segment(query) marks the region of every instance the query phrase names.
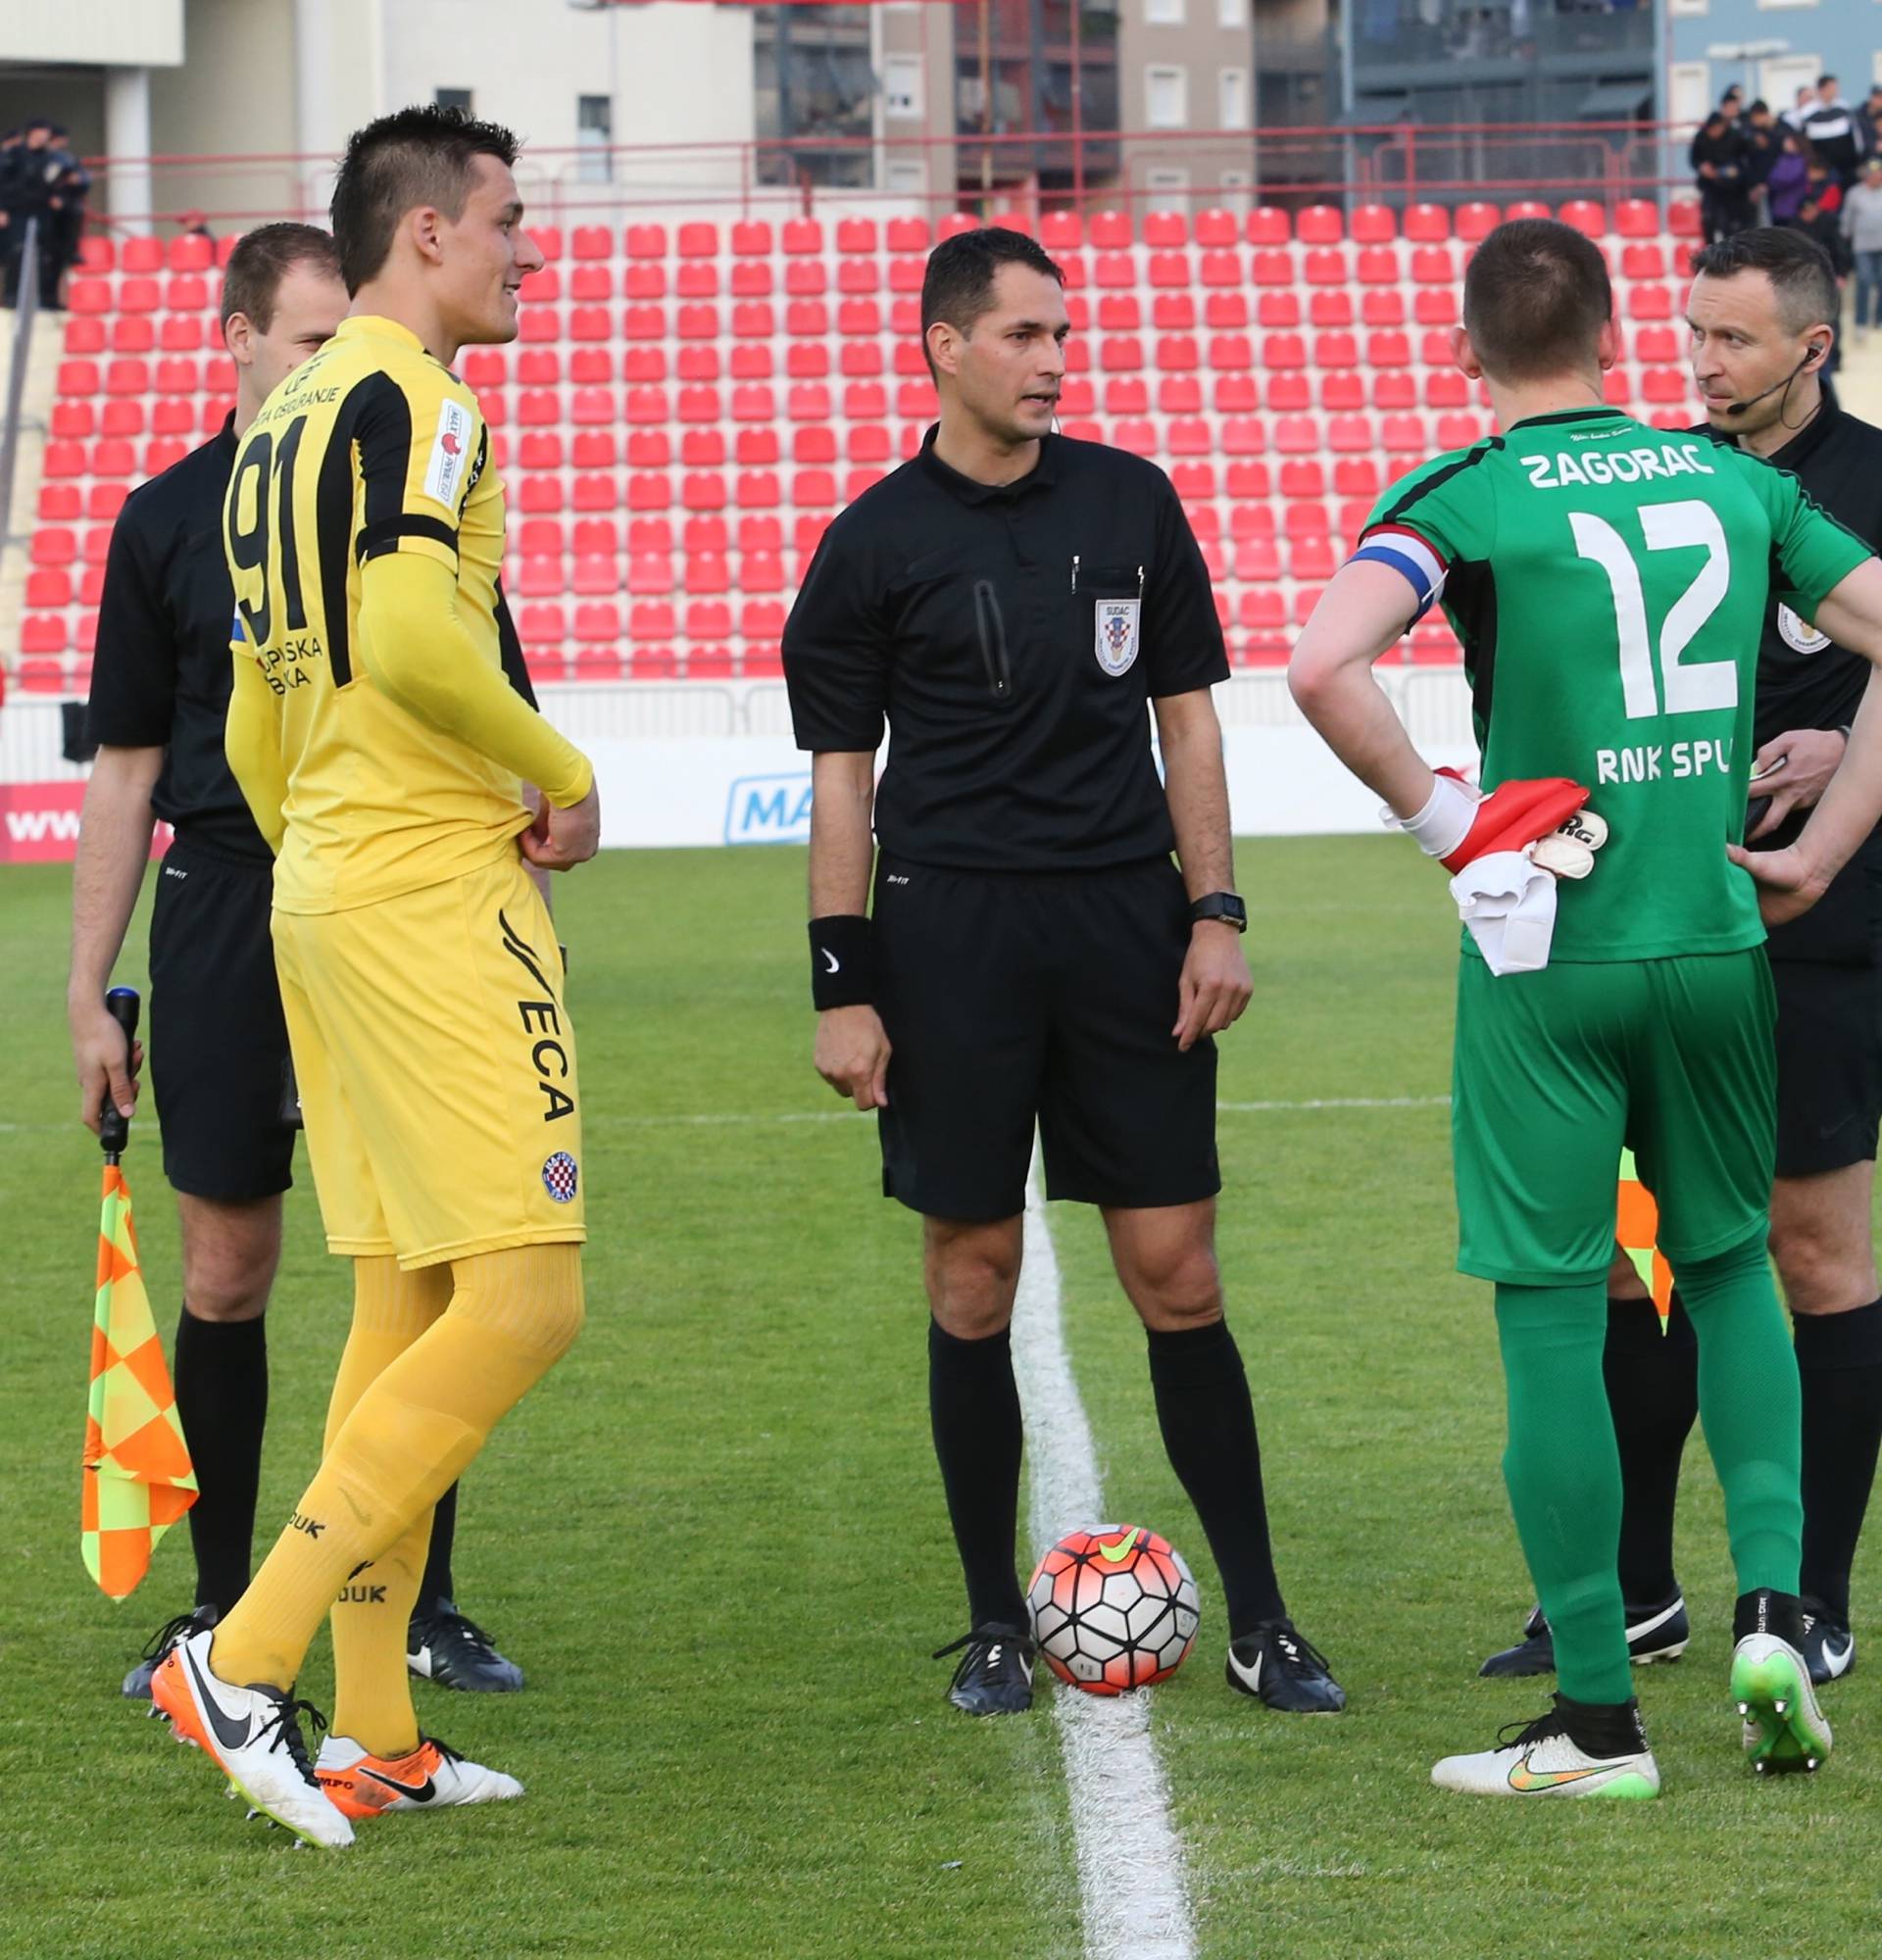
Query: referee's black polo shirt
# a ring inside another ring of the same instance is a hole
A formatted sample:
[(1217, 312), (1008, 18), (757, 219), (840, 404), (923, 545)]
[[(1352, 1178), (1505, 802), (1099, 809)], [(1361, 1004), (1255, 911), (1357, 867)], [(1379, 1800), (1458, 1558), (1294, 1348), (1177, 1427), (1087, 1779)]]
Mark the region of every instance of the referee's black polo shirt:
[[(232, 413), (218, 435), (129, 495), (114, 526), (100, 607), (87, 722), (90, 739), (103, 746), (168, 749), (152, 798), (154, 811), (181, 834), (265, 864), (272, 858), (224, 758), (224, 733), (233, 673), (229, 640), (234, 605), (223, 541), (223, 506), (236, 452)], [(518, 637), (499, 589), (498, 619), (505, 671), (518, 691), (536, 705)]]
[[(1833, 730), (1853, 723), (1873, 667), (1864, 657), (1830, 641), (1773, 599), (1767, 605), (1756, 682), (1755, 738), (1759, 748), (1781, 733), (1799, 729)], [(1812, 499), (1873, 549), (1882, 553), (1882, 430), (1842, 411), (1830, 382), (1823, 381), (1820, 412), (1767, 461), (1796, 475)], [(1772, 959), (1808, 959), (1867, 964), (1874, 956), (1869, 922), (1874, 904), (1867, 887), (1882, 876), (1881, 829), (1853, 858), (1812, 910), (1771, 932), (1768, 951)], [(1775, 848), (1793, 841), (1808, 812), (1804, 812), (1754, 848)]]
[(1229, 671), (1207, 570), (1172, 485), (1155, 465), (1118, 449), (1049, 434), (1032, 472), (1009, 485), (988, 486), (964, 477), (934, 456), (932, 428), (917, 455), (841, 513), (824, 535), (784, 631), (783, 658), (798, 747), (807, 751), (874, 752), (887, 719), (891, 745), (874, 810), (880, 845), (895, 857), (949, 869), (1026, 871), (1104, 868), (1168, 854), (1175, 840), (1149, 741), (1147, 703), (1222, 681)]

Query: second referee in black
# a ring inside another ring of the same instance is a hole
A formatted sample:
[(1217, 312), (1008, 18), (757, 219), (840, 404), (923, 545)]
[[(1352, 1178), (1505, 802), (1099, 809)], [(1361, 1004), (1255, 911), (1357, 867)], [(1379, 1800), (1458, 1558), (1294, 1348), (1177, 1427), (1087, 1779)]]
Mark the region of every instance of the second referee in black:
[[(1276, 1708), (1312, 1713), (1345, 1704), (1323, 1658), (1290, 1624), (1272, 1566), (1251, 1393), (1224, 1312), (1213, 1240), (1217, 1173), (1214, 1041), (1250, 1000), (1218, 724), (1209, 689), (1229, 671), (1206, 568), (1170, 483), (1134, 455), (1052, 434), (1069, 326), (1061, 270), (1024, 234), (988, 228), (948, 239), (929, 258), (922, 295), (923, 347), (940, 395), (940, 418), (916, 457), (847, 508), (826, 533), (785, 630), (784, 662), (798, 746), (815, 754), (809, 906), (818, 1071), (838, 1092), (878, 1112), (885, 1192), (923, 1215), (932, 1429), (971, 1618), (949, 1698), (974, 1715), (1021, 1710), (1031, 1703), (1032, 1643), (1015, 1557), (1022, 1433), (1009, 1342), (1035, 1123), (1050, 1196), (1100, 1205), (1120, 1282), (1146, 1326), (1155, 1400), (1168, 1456), (1197, 1511), (1221, 1576), (1230, 1635), (1228, 1682)], [(891, 750), (878, 793), (872, 771), (886, 720)], [(1162, 743), (1164, 781), (1151, 745), (1151, 709)]]

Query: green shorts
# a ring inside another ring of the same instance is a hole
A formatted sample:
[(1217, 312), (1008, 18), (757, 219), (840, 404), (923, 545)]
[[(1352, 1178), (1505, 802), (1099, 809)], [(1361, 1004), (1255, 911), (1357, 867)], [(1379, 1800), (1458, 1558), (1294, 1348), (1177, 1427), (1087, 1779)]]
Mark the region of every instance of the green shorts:
[(1460, 1227), (1460, 1270), (1514, 1285), (1546, 1286), (1584, 1281), (1608, 1271), (1615, 1244), (1617, 1170), (1623, 1145), (1631, 1149), (1659, 1208), (1659, 1247), (1673, 1266), (1713, 1256), (1766, 1228), (1775, 1158), (1774, 988), (1760, 947), (1733, 953), (1616, 963), (1567, 963), (1496, 979), (1479, 957), (1461, 959), (1454, 1058), (1453, 1146)]

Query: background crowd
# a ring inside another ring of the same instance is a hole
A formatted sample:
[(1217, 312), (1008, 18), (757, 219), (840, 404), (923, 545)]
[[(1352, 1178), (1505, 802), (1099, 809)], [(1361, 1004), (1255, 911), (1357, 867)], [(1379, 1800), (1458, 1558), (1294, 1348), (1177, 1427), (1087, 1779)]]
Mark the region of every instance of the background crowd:
[(1825, 248), (1841, 280), (1856, 276), (1856, 335), (1859, 341), (1873, 324), (1882, 324), (1882, 84), (1875, 85), (1859, 109), (1843, 98), (1837, 76), (1825, 74), (1814, 87), (1801, 87), (1792, 106), (1777, 114), (1761, 99), (1746, 103), (1741, 88), (1731, 87), (1692, 140), (1690, 159), (1701, 197), (1703, 232), (1708, 243), (1757, 224), (1789, 225), (1807, 232)]
[(90, 173), (69, 144), (69, 130), (49, 119), (39, 118), (0, 135), (0, 277), (6, 306), (15, 305), (24, 265), (27, 227), (35, 220), (40, 304), (55, 309), (63, 305), (63, 280), (79, 252)]

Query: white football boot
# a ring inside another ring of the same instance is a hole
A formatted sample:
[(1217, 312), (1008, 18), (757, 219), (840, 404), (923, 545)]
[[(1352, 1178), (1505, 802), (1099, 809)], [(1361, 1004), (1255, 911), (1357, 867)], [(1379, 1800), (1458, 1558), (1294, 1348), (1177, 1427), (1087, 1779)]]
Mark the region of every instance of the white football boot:
[(173, 1647), (152, 1677), (152, 1699), (178, 1740), (200, 1748), (223, 1773), (232, 1791), (246, 1798), (252, 1811), (288, 1830), (304, 1842), (332, 1849), (352, 1844), (354, 1834), (346, 1816), (330, 1801), (314, 1775), (299, 1725), (299, 1713), (312, 1707), (270, 1686), (236, 1687), (218, 1678), (209, 1663), (215, 1630), (207, 1628)]

